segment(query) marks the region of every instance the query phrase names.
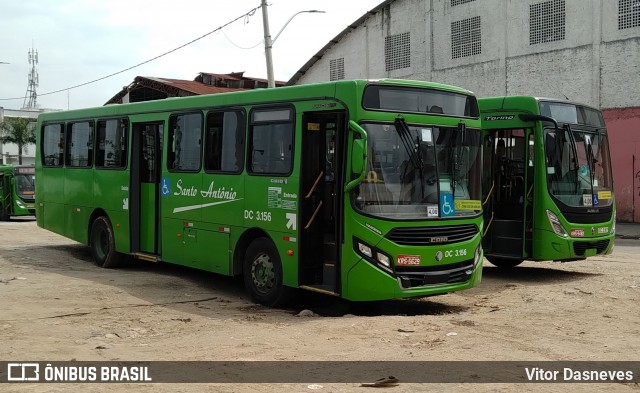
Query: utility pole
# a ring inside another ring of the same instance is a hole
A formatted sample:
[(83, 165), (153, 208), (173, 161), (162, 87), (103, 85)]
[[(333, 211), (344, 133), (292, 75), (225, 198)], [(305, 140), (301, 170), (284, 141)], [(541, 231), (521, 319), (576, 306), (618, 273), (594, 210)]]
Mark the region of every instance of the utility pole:
[(272, 40), (269, 29), (268, 13), (266, 0), (261, 0), (261, 4), (263, 15), (264, 39), (266, 63), (267, 67), (268, 88), (274, 88), (275, 84), (273, 68), (272, 51), (273, 44), (291, 21), (296, 16), (302, 13), (323, 13), (326, 11), (314, 10), (308, 10), (300, 11), (292, 15)]
[(264, 37), (265, 53), (267, 70), (268, 88), (271, 88), (275, 87), (275, 82), (273, 69), (272, 52), (272, 41), (269, 29), (268, 13), (266, 0), (261, 0), (261, 3), (263, 19)]
[(36, 70), (36, 66), (38, 62), (38, 54), (37, 49), (31, 48), (28, 53), (28, 60), (31, 65), (31, 69), (28, 75), (28, 84), (27, 91), (25, 95), (25, 99), (23, 103), (23, 109), (33, 109), (37, 108), (37, 94), (36, 89), (39, 84), (39, 78), (38, 74)]

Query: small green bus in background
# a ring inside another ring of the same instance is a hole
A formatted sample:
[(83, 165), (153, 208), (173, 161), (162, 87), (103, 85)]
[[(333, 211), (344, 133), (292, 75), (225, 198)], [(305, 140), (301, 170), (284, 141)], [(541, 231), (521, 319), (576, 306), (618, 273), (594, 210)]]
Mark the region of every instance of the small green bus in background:
[(467, 90), (439, 84), (401, 80), (356, 80), (143, 102), (39, 115), (37, 127), (37, 225), (90, 246), (98, 266), (118, 267), (126, 254), (147, 261), (164, 261), (226, 275), (241, 275), (252, 299), (268, 306), (283, 302), (292, 288), (302, 288), (358, 301), (431, 296), (473, 287), (481, 280), (482, 184), (481, 126), (476, 97)]
[(12, 216), (35, 215), (35, 166), (20, 166), (0, 165), (0, 221), (7, 221)]
[(484, 156), (484, 200), (485, 230), (483, 244), (486, 258), (493, 264), (500, 267), (513, 267), (525, 260), (541, 261), (546, 260), (567, 261), (584, 259), (591, 256), (611, 253), (614, 247), (615, 209), (610, 153), (606, 128), (601, 111), (585, 105), (564, 101), (523, 96), (479, 98), (483, 132)]

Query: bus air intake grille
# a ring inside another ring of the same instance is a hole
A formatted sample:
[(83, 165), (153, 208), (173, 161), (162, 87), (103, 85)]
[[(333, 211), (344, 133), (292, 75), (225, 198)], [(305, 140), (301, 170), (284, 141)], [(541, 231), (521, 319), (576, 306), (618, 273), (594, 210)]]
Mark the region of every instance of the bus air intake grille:
[(385, 238), (399, 245), (412, 246), (444, 245), (458, 243), (472, 239), (478, 232), (478, 227), (474, 224), (466, 224), (466, 225), (423, 227), (406, 227), (394, 228), (386, 234)]
[(396, 267), (396, 272), (403, 288), (406, 289), (423, 286), (449, 284), (462, 283), (467, 281), (471, 278), (474, 268), (473, 259), (453, 264), (433, 266), (408, 268), (410, 267)]
[(573, 244), (573, 249), (575, 254), (579, 256), (584, 256), (587, 249), (596, 249), (596, 253), (599, 254), (605, 251), (609, 245), (609, 240), (602, 240), (598, 241), (575, 241)]

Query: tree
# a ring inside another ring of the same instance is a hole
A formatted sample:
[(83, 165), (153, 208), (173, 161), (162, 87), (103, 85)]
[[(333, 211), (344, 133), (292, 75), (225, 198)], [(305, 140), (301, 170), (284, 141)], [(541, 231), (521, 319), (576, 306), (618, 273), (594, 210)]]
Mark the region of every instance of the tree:
[(18, 152), (19, 164), (22, 165), (22, 155), (24, 147), (29, 144), (35, 144), (36, 140), (35, 133), (35, 129), (32, 124), (32, 119), (26, 118), (21, 118), (5, 117), (4, 121), (0, 123), (0, 143), (12, 143), (18, 145)]

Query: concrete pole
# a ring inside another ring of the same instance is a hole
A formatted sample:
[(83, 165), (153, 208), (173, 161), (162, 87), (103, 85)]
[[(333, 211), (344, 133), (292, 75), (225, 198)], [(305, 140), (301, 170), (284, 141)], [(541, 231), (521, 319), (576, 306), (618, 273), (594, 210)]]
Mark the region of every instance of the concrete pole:
[(268, 13), (266, 0), (261, 0), (261, 4), (263, 17), (264, 39), (265, 53), (267, 70), (268, 88), (275, 88), (275, 82), (273, 69), (272, 52), (272, 41), (269, 29)]

